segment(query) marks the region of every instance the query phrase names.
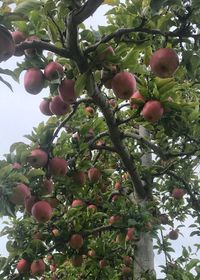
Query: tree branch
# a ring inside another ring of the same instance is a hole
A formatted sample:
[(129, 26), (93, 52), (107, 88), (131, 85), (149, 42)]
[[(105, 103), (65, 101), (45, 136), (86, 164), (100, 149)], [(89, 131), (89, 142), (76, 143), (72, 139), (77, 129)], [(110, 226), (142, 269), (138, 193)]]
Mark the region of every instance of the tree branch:
[(103, 114), (108, 127), (111, 140), (117, 152), (121, 159), (125, 168), (126, 168), (129, 173), (135, 188), (136, 192), (139, 197), (140, 198), (144, 199), (146, 197), (146, 193), (135, 164), (128, 151), (122, 142), (121, 135), (121, 133), (117, 125), (116, 119), (115, 119), (113, 115), (113, 111), (110, 108), (109, 104), (107, 104), (105, 97), (100, 93), (98, 88), (94, 80), (94, 78), (92, 74), (91, 73), (88, 77), (88, 82), (87, 86), (88, 94), (92, 97), (95, 104), (99, 107)]
[(80, 9), (76, 10), (75, 9), (74, 16), (74, 23), (76, 26), (84, 21), (93, 14), (104, 1), (105, 0), (88, 0)]
[(105, 36), (99, 41), (93, 45), (89, 47), (85, 50), (85, 54), (87, 54), (95, 50), (100, 44), (109, 42), (109, 41), (113, 39), (120, 38), (124, 35), (126, 35), (132, 33), (143, 33), (153, 35), (160, 35), (166, 37), (177, 37), (184, 38), (184, 37), (188, 38), (192, 38), (196, 39), (200, 37), (200, 34), (196, 34), (190, 33), (184, 34), (183, 31), (184, 30), (178, 29), (174, 31), (162, 32), (161, 30), (157, 29), (150, 29), (139, 26), (140, 27), (132, 28), (121, 28), (110, 34)]
[(71, 53), (68, 48), (59, 48), (52, 44), (43, 41), (39, 41), (35, 40), (33, 41), (29, 41), (31, 42), (25, 41), (21, 43), (16, 46), (16, 52), (21, 51), (23, 51), (27, 49), (31, 49), (33, 48), (37, 50), (45, 50), (50, 51), (60, 56), (67, 58), (71, 58)]

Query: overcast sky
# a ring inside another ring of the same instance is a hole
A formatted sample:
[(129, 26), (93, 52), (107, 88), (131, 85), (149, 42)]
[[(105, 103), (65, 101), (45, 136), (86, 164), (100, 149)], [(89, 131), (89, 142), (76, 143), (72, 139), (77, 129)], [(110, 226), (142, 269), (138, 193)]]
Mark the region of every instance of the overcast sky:
[[(15, 142), (22, 141), (28, 141), (22, 136), (30, 133), (33, 127), (38, 125), (38, 122), (45, 121), (49, 118), (45, 116), (39, 111), (39, 105), (43, 97), (48, 96), (48, 90), (43, 90), (40, 94), (36, 95), (32, 95), (27, 93), (24, 88), (23, 83), (23, 73), (21, 76), (21, 82), (22, 83), (18, 84), (11, 80), (14, 91), (13, 93), (5, 86), (1, 83), (0, 84), (1, 89), (0, 98), (0, 159), (2, 159), (4, 154), (9, 152), (9, 146)], [(198, 243), (197, 238), (190, 239), (188, 231), (183, 230), (184, 237), (180, 237), (177, 241), (173, 241), (173, 243), (176, 248), (177, 256), (180, 256), (182, 249), (182, 245), (186, 246), (194, 243)], [(92, 26), (95, 30), (98, 24), (103, 25), (107, 23), (103, 15), (105, 12), (105, 6), (102, 6), (95, 14), (94, 16), (89, 18), (86, 22), (88, 26)], [(19, 57), (15, 58), (15, 57), (2, 64), (1, 62), (1, 68), (14, 69), (16, 61), (20, 61)], [(6, 239), (1, 237), (0, 246), (0, 254), (4, 255), (6, 254), (5, 245)], [(155, 258), (156, 265), (163, 263), (164, 259), (164, 256), (160, 256)], [(192, 223), (188, 219), (188, 224)], [(2, 226), (0, 224), (0, 229)]]

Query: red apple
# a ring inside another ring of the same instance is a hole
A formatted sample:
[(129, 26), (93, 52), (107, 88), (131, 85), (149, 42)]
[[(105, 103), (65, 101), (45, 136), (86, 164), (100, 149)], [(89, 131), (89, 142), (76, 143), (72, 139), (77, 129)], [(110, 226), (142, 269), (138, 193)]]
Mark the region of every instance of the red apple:
[(45, 271), (45, 264), (43, 260), (41, 259), (37, 259), (39, 260), (34, 260), (31, 264), (31, 269), (32, 275), (37, 276), (38, 276), (42, 275)]
[(37, 201), (33, 206), (31, 212), (34, 218), (40, 223), (45, 223), (51, 219), (53, 210), (52, 209), (51, 205), (46, 201)]
[(68, 164), (66, 160), (58, 157), (55, 157), (49, 160), (49, 170), (51, 175), (56, 176), (65, 176), (67, 174), (68, 168)]
[(74, 199), (71, 205), (71, 207), (74, 207), (72, 208), (77, 207), (82, 207), (86, 204), (81, 200), (79, 199), (75, 199), (75, 201)]
[(119, 199), (120, 197), (120, 195), (116, 194), (117, 195), (113, 195), (111, 201), (112, 199), (112, 203), (113, 202)]
[(164, 109), (160, 101), (154, 100), (150, 100), (146, 102), (141, 112), (141, 116), (146, 120), (153, 123), (157, 121), (163, 116), (164, 110)]
[(109, 99), (108, 102), (112, 107), (115, 107), (116, 106), (116, 102), (115, 99)]
[(111, 89), (112, 87), (112, 79), (117, 72), (117, 70), (116, 66), (111, 66), (111, 69), (109, 70), (102, 70), (101, 73), (101, 81), (103, 84), (107, 89)]
[(13, 56), (15, 52), (15, 43), (12, 36), (10, 31), (5, 27), (2, 25), (0, 25), (0, 62), (8, 60), (11, 56)]
[(68, 104), (64, 103), (60, 97), (60, 96), (56, 95), (58, 96), (54, 96), (51, 101), (49, 105), (49, 108), (52, 113), (58, 116), (64, 115), (69, 112), (70, 108)]
[(178, 200), (181, 200), (185, 194), (185, 191), (183, 189), (179, 188), (174, 188), (172, 191), (172, 197)]
[(25, 197), (24, 203), (25, 205), (25, 209), (27, 213), (31, 214), (31, 211), (33, 206), (38, 200), (36, 196), (27, 196), (29, 197)]
[(44, 87), (44, 77), (43, 72), (39, 69), (35, 68), (31, 68), (27, 70), (24, 76), (24, 86), (26, 91), (31, 94), (35, 95), (39, 93)]
[(44, 70), (44, 75), (47, 80), (51, 81), (56, 79), (60, 77), (61, 76), (63, 76), (64, 72), (62, 65), (57, 62), (53, 61), (46, 65), (46, 66)]
[(24, 202), (26, 197), (30, 197), (31, 195), (30, 189), (26, 185), (21, 183), (22, 184), (17, 184), (16, 187), (13, 188), (13, 192), (12, 193), (9, 197), (9, 199), (13, 204), (20, 205), (24, 205)]
[(48, 116), (52, 116), (53, 114), (51, 110), (50, 109), (50, 105), (51, 99), (43, 99), (40, 104), (39, 107), (40, 111), (45, 115)]
[(56, 265), (54, 264), (50, 264), (50, 268), (49, 266), (51, 272), (55, 272), (56, 270)]
[(127, 266), (131, 266), (133, 262), (133, 261), (132, 257), (128, 256), (124, 256), (123, 259), (123, 263)]
[(78, 234), (74, 234), (70, 237), (69, 242), (69, 244), (71, 248), (76, 249), (80, 249), (83, 245), (84, 241), (82, 235)]
[(104, 259), (103, 259), (99, 261), (99, 268), (101, 269), (105, 268), (108, 264), (108, 261)]
[(178, 239), (178, 231), (176, 230), (171, 230), (168, 235), (168, 236), (171, 240), (175, 240)]
[(30, 270), (30, 264), (27, 260), (23, 259), (20, 259), (17, 264), (16, 268), (20, 274), (25, 274), (29, 272)]
[(87, 207), (90, 211), (95, 212), (97, 211), (97, 209), (96, 205), (92, 204), (88, 205)]
[(82, 186), (84, 185), (86, 181), (86, 177), (84, 172), (82, 171), (75, 171), (72, 176), (73, 179), (76, 184)]
[(46, 178), (45, 177), (41, 185), (41, 195), (47, 195), (52, 193), (54, 188), (54, 184), (52, 180), (49, 180)]
[(90, 115), (94, 115), (94, 110), (91, 106), (87, 106), (86, 108), (85, 106), (85, 112)]
[(122, 188), (122, 186), (120, 182), (116, 182), (114, 188), (117, 190), (121, 190)]
[(74, 267), (80, 267), (81, 266), (83, 262), (83, 258), (82, 255), (77, 255), (75, 256), (74, 256), (71, 258), (71, 262)]
[(77, 95), (75, 91), (75, 82), (76, 81), (65, 78), (61, 83), (58, 88), (59, 95), (63, 102), (70, 104), (75, 102), (77, 98)]
[(20, 163), (16, 162), (12, 164), (13, 169), (17, 169), (17, 170), (23, 167), (22, 166)]
[(105, 60), (110, 56), (113, 56), (114, 55), (114, 51), (112, 47), (113, 46), (109, 46), (102, 51), (102, 52), (97, 55), (97, 61), (101, 61), (101, 62)]
[(133, 238), (133, 236), (135, 232), (135, 228), (133, 226), (132, 228), (128, 228), (127, 233), (125, 239), (125, 241), (131, 241)]
[(88, 171), (88, 175), (89, 181), (93, 183), (97, 183), (99, 180), (101, 176), (101, 174), (100, 170), (94, 167), (90, 168)]
[(41, 149), (34, 149), (33, 151), (32, 149), (30, 156), (28, 156), (28, 161), (31, 166), (35, 168), (38, 168), (45, 167), (47, 163), (48, 159), (48, 153), (45, 151)]
[(125, 100), (129, 99), (136, 90), (136, 82), (135, 78), (133, 74), (126, 71), (123, 71), (118, 73), (113, 77), (112, 82), (112, 87), (113, 91), (116, 96), (117, 97)]
[(132, 109), (136, 109), (140, 106), (139, 105), (134, 103), (134, 100), (139, 100), (143, 102), (144, 104), (145, 100), (144, 97), (141, 95), (139, 91), (135, 91), (137, 92), (134, 92), (129, 101), (130, 101), (131, 110)]
[[(34, 57), (38, 52), (40, 53), (41, 51), (38, 51), (34, 48), (31, 48), (27, 49), (23, 52), (29, 57)], [(36, 41), (40, 41), (40, 40), (37, 36), (33, 35), (28, 37), (27, 37), (25, 41), (30, 42)]]
[[(14, 31), (11, 33), (11, 34), (16, 45), (21, 43), (21, 42), (25, 41), (26, 38), (24, 34), (20, 31), (16, 31), (18, 30)], [(24, 51), (15, 51), (14, 55), (17, 56), (22, 56), (24, 53)]]
[(109, 218), (109, 223), (110, 225), (114, 225), (118, 223), (119, 223), (119, 222), (121, 219), (121, 217), (117, 215), (114, 215)]
[(151, 55), (150, 63), (151, 71), (157, 76), (163, 78), (167, 78), (172, 77), (179, 65), (179, 60), (178, 56), (174, 50), (169, 48), (161, 48), (154, 52), (152, 56)]

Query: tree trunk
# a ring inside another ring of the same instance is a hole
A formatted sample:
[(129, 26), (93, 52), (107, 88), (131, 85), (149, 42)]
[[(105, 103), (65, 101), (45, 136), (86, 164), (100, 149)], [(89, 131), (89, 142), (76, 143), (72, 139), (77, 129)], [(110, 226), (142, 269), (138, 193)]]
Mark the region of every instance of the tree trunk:
[[(145, 273), (151, 274), (151, 273), (155, 275), (154, 264), (154, 263), (153, 240), (150, 232), (145, 232), (141, 233), (140, 239), (136, 245), (138, 245), (137, 246), (134, 253), (134, 280), (145, 279), (147, 279), (141, 276), (146, 274)], [(152, 159), (151, 152), (146, 152), (142, 157), (142, 164), (147, 167), (151, 166), (152, 162)], [(140, 126), (139, 129), (139, 134), (143, 137), (148, 139), (150, 135), (149, 134), (148, 132), (144, 127)], [(138, 200), (138, 203), (145, 207), (146, 201), (147, 200)]]

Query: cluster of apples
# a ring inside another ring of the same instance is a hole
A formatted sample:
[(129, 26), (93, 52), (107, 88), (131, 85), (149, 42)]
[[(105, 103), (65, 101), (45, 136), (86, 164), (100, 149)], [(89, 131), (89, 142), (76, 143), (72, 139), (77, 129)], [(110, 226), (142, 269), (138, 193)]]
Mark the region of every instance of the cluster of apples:
[(20, 274), (27, 275), (25, 274), (30, 274), (30, 271), (33, 276), (41, 276), (45, 271), (46, 266), (44, 261), (41, 259), (35, 260), (31, 263), (27, 260), (23, 258), (18, 261), (16, 268)]
[[(131, 108), (134, 109), (141, 107), (134, 101), (140, 101), (143, 106), (140, 113), (143, 118), (148, 121), (153, 123), (157, 121), (162, 117), (164, 113), (164, 109), (161, 102), (157, 100), (145, 100), (141, 93), (137, 90), (137, 86), (135, 76), (131, 73), (127, 71), (121, 71), (116, 74), (116, 68), (111, 70), (113, 77), (108, 80), (108, 75), (104, 70), (102, 76), (102, 80), (105, 86), (111, 89), (117, 98), (124, 100), (130, 100)], [(167, 48), (161, 48), (154, 52), (150, 60), (150, 66), (152, 73), (161, 78), (167, 78), (172, 77), (176, 70), (179, 65), (179, 61), (178, 57), (176, 53), (173, 49)], [(113, 52), (108, 47), (106, 55), (109, 52), (113, 54)]]
[[(59, 79), (58, 90), (58, 94), (50, 98), (45, 98), (41, 103), (39, 107), (41, 112), (45, 115), (50, 116), (54, 114), (60, 116), (66, 114), (70, 109), (70, 105), (76, 101), (77, 95), (75, 91), (75, 81), (71, 79), (67, 79), (64, 75), (64, 71), (63, 66), (59, 63), (55, 61), (51, 61), (45, 66), (44, 71), (38, 68), (31, 68), (26, 71), (24, 77), (24, 86), (26, 91), (31, 94), (35, 95), (41, 92), (45, 85), (45, 81), (51, 82)], [(19, 44), (24, 41), (30, 42), (33, 41), (38, 41), (40, 40), (37, 36), (33, 35), (26, 38), (24, 34), (19, 31), (8, 32), (9, 36), (10, 35), (13, 46)], [(33, 48), (27, 49), (22, 52), (15, 52), (14, 46), (12, 54), (19, 56), (24, 54), (28, 57), (34, 57), (37, 53), (36, 49)]]

